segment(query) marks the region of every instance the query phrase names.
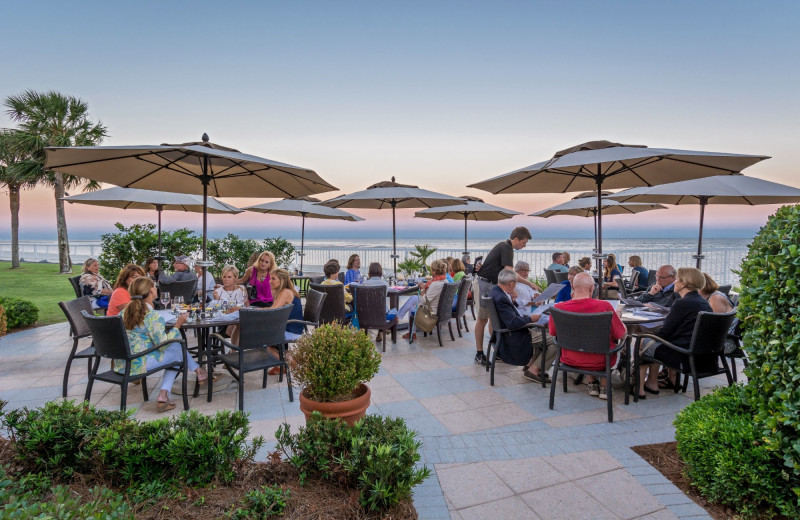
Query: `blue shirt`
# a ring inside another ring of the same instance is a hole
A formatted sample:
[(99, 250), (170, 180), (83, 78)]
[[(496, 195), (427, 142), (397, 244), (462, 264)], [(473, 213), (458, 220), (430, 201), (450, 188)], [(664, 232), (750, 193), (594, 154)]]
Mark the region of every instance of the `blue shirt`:
[(363, 277), (359, 270), (355, 269), (348, 269), (345, 274), (344, 285), (348, 285), (354, 282), (359, 283), (359, 284), (363, 282)]
[(565, 301), (571, 301), (571, 284), (568, 279), (561, 283), (564, 287), (557, 293), (555, 303), (559, 303)]
[(649, 275), (649, 271), (641, 266), (633, 267), (633, 271), (640, 273), (637, 280), (637, 288), (642, 290), (647, 288), (647, 283)]
[(568, 268), (562, 264), (552, 263), (547, 269), (555, 271), (566, 272), (568, 271)]

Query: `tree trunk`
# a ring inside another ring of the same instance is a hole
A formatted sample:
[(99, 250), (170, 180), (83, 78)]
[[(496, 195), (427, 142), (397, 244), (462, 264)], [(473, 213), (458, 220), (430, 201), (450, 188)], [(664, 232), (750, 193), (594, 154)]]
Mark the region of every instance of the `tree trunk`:
[(63, 181), (63, 174), (55, 172), (54, 191), (56, 206), (57, 229), (60, 273), (65, 274), (72, 274), (72, 264), (69, 252), (69, 246), (65, 213), (64, 208), (64, 202), (62, 199), (65, 195), (65, 191)]
[(20, 186), (17, 184), (8, 184), (10, 205), (11, 221), (11, 268), (15, 269), (20, 267), (19, 250), (19, 236), (18, 238), (19, 224), (20, 196)]

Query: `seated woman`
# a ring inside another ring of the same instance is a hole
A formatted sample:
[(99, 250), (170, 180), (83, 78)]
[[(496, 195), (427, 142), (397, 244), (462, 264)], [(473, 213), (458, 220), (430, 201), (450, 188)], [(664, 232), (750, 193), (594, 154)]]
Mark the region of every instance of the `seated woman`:
[[(239, 277), (238, 269), (232, 265), (227, 265), (222, 269), (221, 276), (222, 285), (213, 291), (213, 299), (222, 302), (227, 302), (229, 311), (232, 312), (249, 304), (247, 292), (245, 287), (236, 283)], [(231, 343), (238, 345), (239, 335), (239, 325), (229, 325), (226, 329), (225, 333), (231, 338)]]
[(617, 264), (615, 254), (608, 254), (604, 262), (603, 285), (606, 290), (606, 299), (616, 299), (618, 296), (618, 289), (617, 291), (618, 284), (616, 280), (618, 278), (622, 278), (621, 272)]
[[(679, 347), (688, 348), (691, 340), (697, 317), (700, 311), (712, 312), (711, 305), (698, 293), (705, 287), (705, 278), (698, 269), (687, 267), (678, 268), (673, 290), (681, 296), (671, 306), (662, 326), (653, 333)], [(649, 356), (660, 360), (668, 367), (678, 366), (689, 369), (689, 356), (673, 350), (651, 339), (647, 339), (640, 345), (640, 350)], [(640, 378), (639, 399), (646, 398), (646, 393), (659, 394), (658, 373), (659, 363), (640, 366)], [(696, 369), (700, 372), (717, 370), (718, 354), (700, 355), (694, 355)], [(675, 370), (668, 369), (669, 378), (662, 382), (661, 388), (675, 388)]]
[(562, 282), (563, 288), (558, 292), (556, 296), (555, 303), (558, 303), (566, 301), (570, 301), (572, 298), (572, 283), (576, 275), (584, 272), (583, 268), (579, 266), (573, 266), (569, 268), (568, 275), (568, 279)]
[[(400, 321), (413, 309), (428, 302), (433, 313), (437, 310), (440, 296), (446, 282), (447, 284), (446, 272), (447, 266), (444, 260), (435, 260), (430, 267), (433, 278), (426, 283), (420, 282), (419, 287), (421, 291), (421, 296), (413, 296), (407, 300), (398, 312), (397, 317)], [(409, 332), (403, 335), (404, 340), (409, 338)]]
[(705, 281), (705, 285), (699, 292), (702, 297), (706, 299), (715, 313), (726, 313), (732, 311), (734, 307), (726, 295), (719, 290), (719, 286), (708, 273), (703, 273)]
[(101, 308), (107, 309), (110, 295), (113, 293), (112, 285), (104, 278), (99, 273), (99, 264), (97, 260), (93, 258), (88, 258), (84, 263), (82, 269), (82, 274), (79, 280), (79, 284), (82, 295), (90, 297), (93, 310)]
[[(289, 271), (280, 268), (273, 271), (270, 278), (272, 293), (274, 296), (273, 308), (278, 308), (287, 305), (292, 305), (292, 309), (289, 316), (289, 320), (303, 320), (303, 311), (300, 297), (294, 286)], [(296, 323), (288, 323), (285, 330), (285, 338), (287, 342), (295, 341), (304, 333), (304, 328), (302, 324)], [(267, 372), (271, 375), (277, 375), (281, 367), (273, 367)], [(273, 346), (268, 348), (276, 357), (280, 355)], [(290, 361), (290, 354), (286, 354), (287, 361)]]
[(155, 282), (157, 282), (160, 275), (159, 260), (153, 257), (149, 257), (144, 265), (144, 271), (145, 275)]
[(268, 307), (272, 306), (273, 300), (270, 284), (270, 274), (276, 267), (274, 254), (269, 251), (264, 251), (259, 254), (254, 264), (248, 267), (244, 274), (236, 283), (241, 284), (248, 283), (250, 288), (249, 297), (250, 305), (257, 307)]
[(639, 273), (636, 287), (632, 288), (633, 291), (642, 291), (647, 289), (647, 284), (649, 275), (649, 271), (642, 266), (642, 259), (638, 256), (634, 255), (629, 257), (628, 265), (633, 269), (631, 270)]
[(591, 274), (592, 268), (592, 261), (590, 257), (583, 257), (578, 260), (578, 264), (583, 270), (583, 271)]
[(354, 254), (349, 257), (347, 265), (347, 270), (345, 274), (344, 281), (344, 285), (349, 285), (352, 283), (363, 283), (364, 279), (359, 269), (360, 269), (361, 263), (359, 255)]
[[(197, 281), (195, 289), (195, 296), (194, 301), (198, 302), (201, 301), (203, 290), (203, 268), (195, 263), (194, 270), (197, 277)], [(205, 282), (206, 304), (212, 299), (213, 292), (216, 286), (215, 278), (214, 277), (208, 268), (206, 268)]]
[(450, 265), (450, 274), (454, 282), (460, 282), (466, 274), (465, 265), (459, 258), (454, 258)]
[[(123, 322), (126, 329), (132, 353), (141, 352), (167, 340), (181, 338), (179, 329), (187, 320), (189, 314), (183, 313), (178, 317), (173, 328), (167, 333), (164, 319), (152, 307), (157, 294), (154, 282), (145, 276), (132, 281), (128, 289), (132, 300), (122, 312)], [(131, 375), (136, 375), (176, 361), (182, 361), (182, 346), (177, 343), (172, 343), (152, 353), (131, 362)], [(160, 392), (157, 401), (157, 411), (162, 412), (175, 408), (175, 402), (170, 399), (170, 391), (179, 371), (168, 368), (164, 373)], [(208, 378), (206, 371), (189, 356), (187, 360), (187, 369), (196, 372), (198, 384), (204, 385)], [(113, 371), (124, 374), (126, 360), (113, 360)]]
[[(327, 278), (321, 282), (321, 285), (342, 285), (342, 282), (338, 280), (338, 275), (340, 268), (338, 261), (332, 259), (327, 262), (323, 268), (323, 272)], [(345, 284), (343, 287), (346, 308), (353, 301), (353, 297)], [(352, 308), (348, 308), (346, 312), (352, 312)]]
[(106, 315), (109, 316), (117, 316), (130, 303), (131, 299), (128, 290), (129, 286), (135, 279), (146, 276), (145, 272), (142, 268), (135, 264), (127, 264), (120, 272), (113, 287), (113, 292), (110, 298)]

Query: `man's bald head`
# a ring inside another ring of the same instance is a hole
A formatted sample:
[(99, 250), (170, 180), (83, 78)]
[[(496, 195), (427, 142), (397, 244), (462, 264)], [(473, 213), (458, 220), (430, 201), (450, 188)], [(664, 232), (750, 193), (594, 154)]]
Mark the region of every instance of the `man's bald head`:
[(572, 286), (574, 294), (574, 299), (588, 298), (591, 297), (595, 284), (593, 277), (589, 274), (584, 272), (576, 275), (575, 276), (572, 282)]

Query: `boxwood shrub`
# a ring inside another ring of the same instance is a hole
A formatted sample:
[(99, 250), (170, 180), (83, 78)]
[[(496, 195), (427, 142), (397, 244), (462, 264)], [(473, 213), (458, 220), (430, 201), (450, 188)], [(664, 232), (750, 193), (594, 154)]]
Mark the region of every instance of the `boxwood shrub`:
[(13, 297), (0, 297), (0, 305), (4, 309), (7, 328), (11, 329), (23, 327), (27, 327), (34, 324), (38, 320), (39, 311), (35, 304), (27, 300)]

